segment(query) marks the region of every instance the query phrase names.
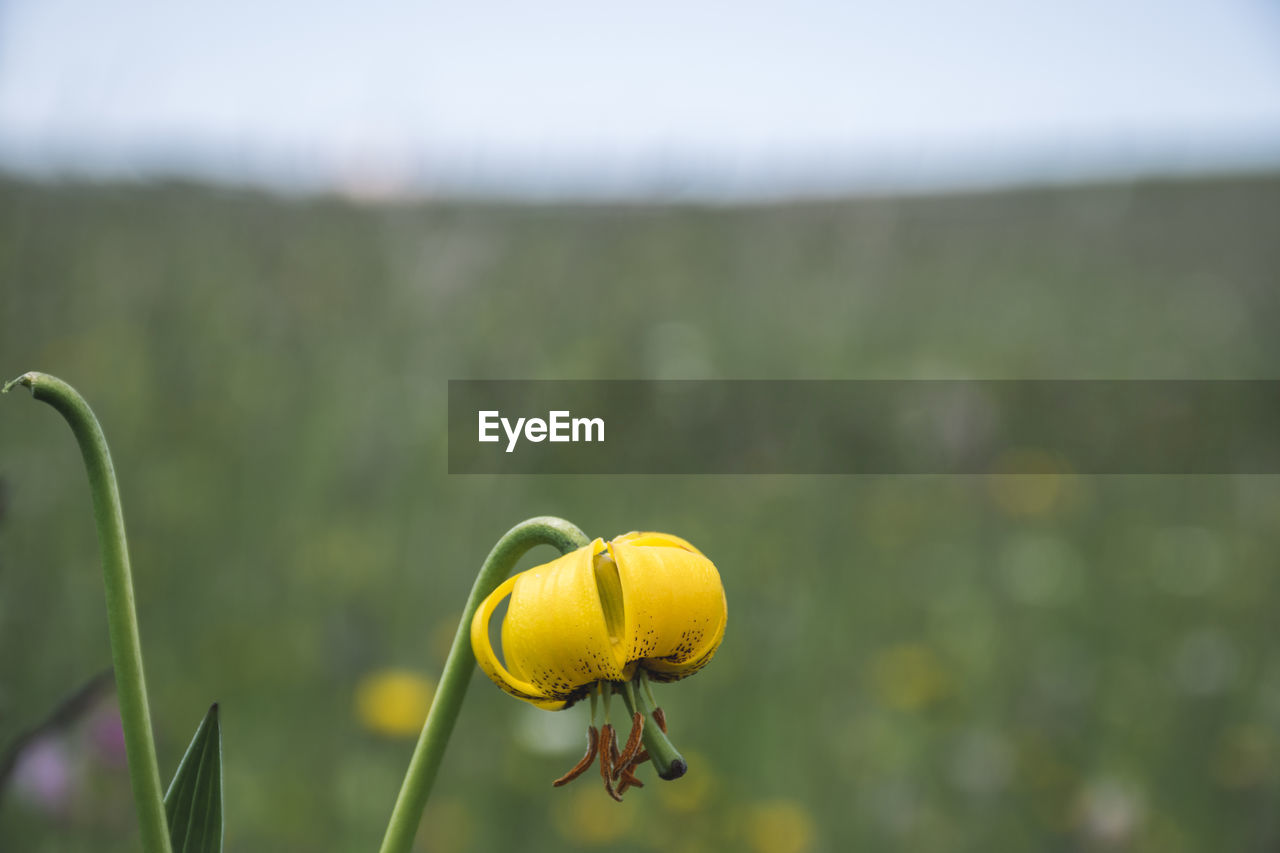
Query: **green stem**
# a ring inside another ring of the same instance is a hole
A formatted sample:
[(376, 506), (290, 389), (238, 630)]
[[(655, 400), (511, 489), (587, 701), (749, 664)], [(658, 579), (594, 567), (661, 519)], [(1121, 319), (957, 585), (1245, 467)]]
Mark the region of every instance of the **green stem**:
[(137, 811), (142, 848), (149, 853), (169, 853), (171, 848), (150, 718), (124, 522), (116, 479), (107, 444), (98, 421), (84, 399), (67, 383), (46, 374), (30, 372), (6, 384), (0, 392), (8, 392), (15, 384), (29, 388), (34, 398), (55, 408), (69, 424), (81, 450), (88, 476), (103, 566), (110, 645), (133, 794)]
[(565, 554), (590, 544), (590, 539), (574, 525), (561, 519), (550, 517), (537, 517), (516, 525), (497, 542), (480, 569), (465, 607), (439, 682), (438, 688), (408, 768), (380, 849), (382, 853), (407, 853), (410, 849), (447, 744), (463, 702), (475, 665), (475, 660), (470, 641), (470, 625), (476, 611), (487, 596), (506, 579), (517, 562), (526, 552), (539, 545), (551, 545)]

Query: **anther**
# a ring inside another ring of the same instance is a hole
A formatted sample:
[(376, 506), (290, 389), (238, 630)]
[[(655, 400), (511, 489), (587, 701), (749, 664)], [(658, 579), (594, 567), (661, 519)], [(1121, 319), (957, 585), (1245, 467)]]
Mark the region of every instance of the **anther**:
[(634, 776), (634, 772), (639, 765), (650, 760), (647, 750), (640, 749), (631, 761), (618, 776), (622, 783), (619, 787), (619, 793), (623, 793), (630, 787), (644, 787), (644, 783)]
[(665, 734), (667, 733), (667, 725), (663, 709), (659, 707), (654, 707), (652, 714), (653, 718), (658, 725), (661, 731)]
[(618, 802), (622, 802), (622, 797), (613, 787), (612, 759), (616, 754), (616, 738), (612, 724), (605, 723), (602, 729), (599, 751), (601, 774), (606, 792)]
[(623, 794), (627, 790), (632, 787), (643, 788), (645, 784), (632, 774), (632, 768), (628, 767), (622, 771), (619, 777), (620, 784), (618, 788), (619, 795)]
[(566, 774), (553, 782), (553, 786), (562, 786), (575, 779), (588, 769), (594, 761), (599, 747), (599, 733), (595, 726), (588, 726), (588, 749), (586, 755)]
[(644, 715), (637, 711), (633, 715), (632, 727), (627, 741), (619, 757), (614, 760), (614, 775), (616, 779), (622, 772), (629, 772), (629, 768), (633, 759), (640, 748), (644, 723)]

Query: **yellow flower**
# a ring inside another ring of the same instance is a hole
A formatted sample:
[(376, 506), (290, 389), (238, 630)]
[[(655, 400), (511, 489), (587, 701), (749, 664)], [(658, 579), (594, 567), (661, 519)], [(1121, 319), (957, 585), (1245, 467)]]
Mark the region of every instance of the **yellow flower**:
[[(588, 546), (506, 580), (481, 606), (472, 623), (472, 642), (480, 667), (502, 690), (547, 710), (558, 710), (585, 696), (589, 687), (600, 681), (630, 681), (641, 666), (657, 681), (673, 681), (694, 673), (710, 660), (723, 636), (727, 614), (724, 591), (714, 564), (687, 542), (668, 534), (630, 533), (606, 543), (598, 539)], [(511, 599), (502, 628), (503, 666), (489, 640), (489, 623), (495, 608), (509, 595)]]
[[(644, 707), (645, 695), (653, 703), (647, 680), (671, 682), (693, 674), (711, 660), (724, 635), (728, 611), (721, 579), (713, 563), (687, 541), (667, 534), (631, 532), (606, 543), (600, 538), (583, 548), (508, 579), (482, 603), (471, 624), (471, 642), (479, 665), (494, 683), (513, 696), (547, 710), (562, 710), (590, 694), (593, 708), (598, 695), (605, 700), (606, 723), (597, 738), (594, 725), (590, 726), (588, 755), (563, 783), (584, 770), (599, 751), (607, 790), (617, 796), (610, 780), (623, 779), (621, 789), (639, 784), (629, 770), (652, 754), (662, 777), (674, 779), (685, 772), (684, 762), (665, 739), (665, 718), (660, 709)], [(621, 693), (633, 716), (631, 735), (620, 753), (607, 717), (609, 696)], [(510, 597), (501, 628), (501, 659), (490, 640), (490, 624), (497, 606)], [(659, 725), (644, 727), (646, 715)]]
[(813, 821), (808, 812), (801, 804), (788, 800), (775, 800), (755, 805), (749, 812), (747, 823), (748, 834), (752, 849), (761, 853), (803, 853), (812, 847), (815, 833)]
[(415, 736), (420, 732), (431, 704), (435, 688), (434, 683), (415, 672), (398, 669), (383, 669), (362, 677), (356, 691), (356, 709), (358, 717), (367, 729), (376, 733), (392, 736)]

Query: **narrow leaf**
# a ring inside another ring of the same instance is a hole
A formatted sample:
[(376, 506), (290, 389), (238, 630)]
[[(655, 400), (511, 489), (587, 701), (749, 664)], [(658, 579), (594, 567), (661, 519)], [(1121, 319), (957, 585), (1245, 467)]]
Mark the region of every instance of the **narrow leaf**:
[(165, 810), (174, 853), (221, 853), (223, 831), (221, 753), (221, 740), (218, 716), (218, 704), (214, 703), (200, 724), (177, 770), (164, 799)]

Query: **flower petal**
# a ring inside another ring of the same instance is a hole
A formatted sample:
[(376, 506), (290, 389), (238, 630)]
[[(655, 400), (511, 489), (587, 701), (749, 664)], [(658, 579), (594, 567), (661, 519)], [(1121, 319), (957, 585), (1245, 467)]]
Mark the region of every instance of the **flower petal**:
[(549, 697), (545, 691), (523, 679), (518, 678), (508, 671), (498, 659), (490, 641), (489, 625), (496, 608), (511, 592), (519, 576), (518, 575), (507, 580), (490, 594), (475, 613), (471, 626), (471, 643), (478, 665), (491, 680), (510, 695), (549, 710), (558, 710), (566, 706), (566, 701)]
[(597, 583), (593, 557), (605, 549), (603, 541), (598, 539), (589, 546), (517, 575), (502, 632), (503, 651), (509, 668), (518, 677), (535, 685), (549, 697), (568, 699), (587, 685), (599, 680), (626, 680), (635, 669), (628, 666), (624, 643), (611, 641)]
[(727, 606), (721, 579), (713, 563), (682, 539), (664, 534), (636, 533), (616, 538), (608, 546), (616, 561), (623, 592), (625, 623), (626, 661), (637, 661), (659, 680), (668, 681), (680, 679), (697, 671), (710, 660), (723, 638), (727, 617)]
[(614, 538), (611, 543), (617, 543), (641, 546), (666, 546), (680, 548), (701, 555), (701, 551), (687, 541), (679, 537), (665, 533), (632, 531)]

